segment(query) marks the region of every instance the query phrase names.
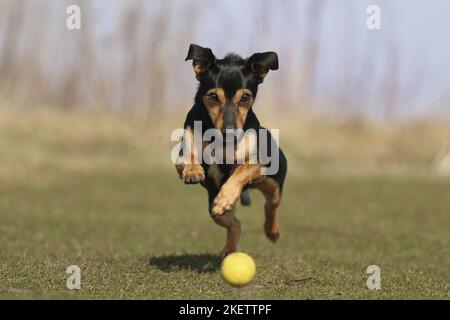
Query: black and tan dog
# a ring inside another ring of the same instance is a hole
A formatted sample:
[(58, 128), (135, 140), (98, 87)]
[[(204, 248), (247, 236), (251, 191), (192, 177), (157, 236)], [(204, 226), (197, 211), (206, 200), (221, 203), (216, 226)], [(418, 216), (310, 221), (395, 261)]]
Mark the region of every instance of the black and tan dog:
[[(279, 238), (280, 232), (276, 217), (276, 210), (280, 203), (282, 190), (287, 168), (287, 161), (281, 150), (275, 145), (279, 163), (278, 170), (273, 174), (264, 175), (261, 168), (267, 165), (258, 160), (256, 163), (249, 163), (247, 150), (245, 161), (231, 164), (215, 164), (209, 165), (195, 160), (208, 144), (202, 141), (201, 151), (193, 144), (194, 122), (201, 121), (203, 134), (207, 129), (215, 128), (224, 132), (229, 130), (242, 129), (245, 133), (249, 128), (257, 131), (262, 128), (252, 108), (257, 94), (258, 86), (263, 81), (269, 70), (278, 70), (278, 58), (275, 52), (256, 53), (246, 59), (234, 54), (229, 54), (223, 59), (216, 59), (211, 49), (191, 44), (186, 60), (193, 60), (193, 66), (197, 79), (200, 84), (195, 97), (195, 103), (189, 112), (184, 124), (185, 134), (183, 138), (185, 143), (192, 144), (187, 152), (182, 150), (176, 166), (178, 173), (185, 183), (192, 184), (199, 183), (207, 189), (209, 200), (209, 212), (216, 223), (227, 229), (227, 238), (226, 245), (219, 255), (223, 258), (229, 253), (236, 251), (241, 231), (239, 220), (235, 216), (235, 204), (240, 197), (242, 205), (250, 205), (248, 189), (253, 188), (259, 189), (265, 197), (265, 221), (264, 228), (266, 236), (274, 242)], [(270, 154), (270, 144), (275, 142), (267, 130), (269, 144), (268, 149)]]

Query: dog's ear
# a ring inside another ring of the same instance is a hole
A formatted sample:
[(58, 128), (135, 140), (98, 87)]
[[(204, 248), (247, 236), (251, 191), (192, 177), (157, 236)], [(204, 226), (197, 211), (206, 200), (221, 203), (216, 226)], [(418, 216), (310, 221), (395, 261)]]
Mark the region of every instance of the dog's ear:
[(193, 60), (193, 67), (196, 74), (196, 78), (200, 80), (203, 75), (210, 69), (215, 66), (216, 59), (211, 49), (202, 47), (195, 44), (190, 44), (189, 50), (185, 61)]
[(278, 70), (278, 58), (277, 53), (273, 52), (265, 52), (263, 53), (256, 53), (249, 57), (247, 61), (247, 66), (250, 70), (261, 83), (264, 78), (270, 70)]

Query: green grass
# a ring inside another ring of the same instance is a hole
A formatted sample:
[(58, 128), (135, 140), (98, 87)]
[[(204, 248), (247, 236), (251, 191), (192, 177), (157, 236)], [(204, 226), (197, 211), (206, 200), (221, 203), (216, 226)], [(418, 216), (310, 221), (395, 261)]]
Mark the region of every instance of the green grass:
[[(283, 201), (279, 211), (281, 238), (275, 246), (265, 238), (263, 231), (262, 196), (256, 191), (252, 192), (253, 205), (249, 208), (238, 207), (238, 217), (242, 220), (243, 232), (239, 248), (253, 256), (257, 265), (257, 276), (253, 284), (243, 289), (230, 288), (221, 278), (216, 255), (224, 245), (225, 231), (213, 223), (207, 212), (205, 191), (199, 186), (184, 186), (170, 166), (162, 167), (152, 158), (162, 156), (146, 149), (136, 138), (142, 134), (120, 134), (109, 138), (97, 125), (79, 135), (61, 125), (57, 135), (48, 134), (48, 126), (37, 125), (34, 129), (19, 123), (1, 131), (0, 143), (2, 147), (0, 177), (0, 298), (32, 298), (159, 299), (229, 299), (450, 299), (450, 180), (420, 173), (385, 174), (381, 172), (368, 174), (323, 173), (288, 176)], [(366, 288), (366, 268), (373, 263), (381, 267), (381, 291), (371, 291)], [(77, 264), (82, 269), (81, 290), (67, 290), (66, 285), (66, 267)], [(67, 125), (70, 129), (74, 120), (68, 116)], [(290, 161), (291, 168), (299, 165), (296, 161)]]
[[(251, 254), (256, 261), (259, 272), (253, 285), (244, 289), (232, 289), (220, 277), (216, 255), (224, 241), (224, 232), (211, 221), (207, 213), (205, 192), (199, 187), (187, 187), (175, 178), (175, 172), (142, 172), (138, 171), (100, 172), (74, 175), (60, 174), (44, 182), (29, 180), (1, 187), (1, 209), (0, 241), (2, 245), (0, 267), (0, 293), (2, 297), (17, 298), (53, 297), (58, 298), (200, 298), (213, 299), (236, 298), (314, 299), (323, 298), (449, 298), (450, 237), (449, 233), (450, 181), (404, 177), (328, 178), (289, 179), (279, 215), (283, 233), (279, 243), (273, 245), (265, 239), (262, 230), (262, 198), (254, 191), (252, 208), (240, 208), (239, 213), (243, 226), (241, 249)], [(66, 267), (73, 264), (82, 268), (82, 290), (73, 292), (65, 288)], [(365, 268), (372, 264), (380, 265), (382, 272), (382, 290), (374, 292), (367, 290)]]

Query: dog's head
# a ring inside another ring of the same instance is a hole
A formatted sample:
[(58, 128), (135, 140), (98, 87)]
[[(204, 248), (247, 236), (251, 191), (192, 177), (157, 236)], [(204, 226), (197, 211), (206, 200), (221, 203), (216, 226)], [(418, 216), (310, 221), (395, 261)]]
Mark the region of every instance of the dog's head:
[(193, 60), (193, 67), (197, 78), (200, 82), (200, 86), (197, 95), (202, 101), (210, 116), (215, 127), (223, 131), (227, 130), (243, 129), (248, 113), (254, 102), (256, 97), (258, 85), (262, 83), (269, 70), (278, 70), (278, 58), (275, 52), (256, 53), (246, 59), (234, 54), (229, 54), (223, 59), (216, 59), (210, 48), (204, 48), (191, 43), (186, 60)]

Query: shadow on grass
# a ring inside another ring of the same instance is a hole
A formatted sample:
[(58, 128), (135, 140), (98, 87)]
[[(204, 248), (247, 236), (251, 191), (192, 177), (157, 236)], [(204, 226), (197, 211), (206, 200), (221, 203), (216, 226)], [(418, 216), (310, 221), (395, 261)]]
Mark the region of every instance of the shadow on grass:
[(154, 256), (149, 259), (149, 265), (156, 267), (162, 271), (166, 272), (170, 272), (180, 270), (188, 270), (193, 271), (199, 273), (205, 273), (214, 272), (218, 270), (220, 265), (220, 260), (217, 255), (209, 254), (186, 254), (180, 255), (174, 255)]

